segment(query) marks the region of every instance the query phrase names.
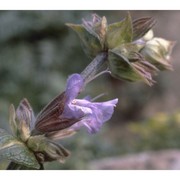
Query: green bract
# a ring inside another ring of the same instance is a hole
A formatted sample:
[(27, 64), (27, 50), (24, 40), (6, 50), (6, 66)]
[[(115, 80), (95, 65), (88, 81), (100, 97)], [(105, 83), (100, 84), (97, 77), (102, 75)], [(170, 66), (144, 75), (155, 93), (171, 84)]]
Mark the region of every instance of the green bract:
[(154, 72), (158, 71), (157, 68), (146, 61), (142, 60), (141, 58), (142, 58), (140, 54), (136, 53), (129, 54), (127, 55), (130, 59), (132, 61), (128, 61), (130, 60), (120, 51), (116, 49), (113, 50), (109, 51), (109, 66), (113, 76), (119, 79), (123, 79), (129, 81), (137, 81), (142, 80), (146, 83), (151, 86), (152, 85), (154, 81), (152, 80), (151, 73)]
[(87, 56), (92, 58), (96, 56), (97, 54), (103, 50), (103, 48), (98, 38), (93, 34), (89, 32), (85, 29), (86, 28), (80, 25), (68, 24), (66, 24), (70, 27), (76, 32), (81, 40), (82, 45), (84, 50), (87, 55)]
[(119, 22), (112, 24), (111, 23), (108, 27), (107, 36), (107, 41), (108, 49), (112, 49), (117, 47), (118, 46), (122, 44), (131, 42), (133, 37), (133, 31), (132, 22), (130, 14), (128, 14), (126, 18), (123, 20)]
[(39, 162), (43, 163), (47, 161), (51, 161), (58, 160), (61, 162), (63, 162), (67, 156), (68, 157), (70, 155), (69, 151), (65, 149), (65, 148), (58, 144), (41, 135), (37, 136), (33, 136), (29, 138), (27, 144), (30, 149), (35, 153), (39, 161)]

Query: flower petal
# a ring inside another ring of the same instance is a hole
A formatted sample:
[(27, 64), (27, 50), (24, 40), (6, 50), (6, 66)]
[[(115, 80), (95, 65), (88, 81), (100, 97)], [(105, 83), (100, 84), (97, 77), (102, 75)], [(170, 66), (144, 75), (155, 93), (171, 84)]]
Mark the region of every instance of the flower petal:
[(91, 102), (87, 100), (83, 99), (83, 100), (78, 99), (74, 99), (73, 101), (68, 104), (65, 105), (64, 111), (62, 115), (62, 117), (68, 118), (71, 119), (81, 119), (85, 116), (90, 115), (88, 114), (93, 114), (92, 110), (89, 108), (88, 104), (92, 103)]
[(72, 100), (76, 98), (82, 89), (84, 85), (83, 79), (80, 74), (74, 74), (70, 76), (67, 81), (66, 89), (65, 93), (66, 97), (66, 103), (68, 103), (72, 101)]
[(118, 99), (115, 99), (110, 101), (99, 103), (92, 103), (88, 101), (84, 100), (76, 100), (76, 105), (83, 106), (82, 110), (92, 109), (91, 110), (92, 113), (91, 114), (89, 110), (89, 113), (85, 112), (83, 113), (86, 113), (82, 120), (74, 124), (71, 128), (76, 129), (74, 130), (78, 130), (82, 127), (85, 126), (87, 129), (89, 133), (95, 133), (99, 130), (103, 123), (110, 119), (114, 111), (114, 108), (118, 101)]

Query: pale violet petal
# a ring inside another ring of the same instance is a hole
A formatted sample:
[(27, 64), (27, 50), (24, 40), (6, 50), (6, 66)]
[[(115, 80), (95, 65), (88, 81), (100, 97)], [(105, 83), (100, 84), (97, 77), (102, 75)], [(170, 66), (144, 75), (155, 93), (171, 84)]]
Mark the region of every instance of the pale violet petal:
[(67, 82), (65, 94), (66, 94), (66, 103), (68, 103), (77, 97), (80, 92), (82, 89), (84, 85), (84, 83), (83, 79), (80, 74), (73, 74), (68, 78)]
[(85, 107), (91, 109), (92, 113), (89, 113), (85, 114), (81, 121), (78, 122), (74, 124), (71, 128), (77, 130), (84, 126), (85, 127), (86, 127), (89, 133), (95, 133), (99, 130), (103, 123), (110, 119), (111, 118), (114, 111), (114, 108), (118, 101), (118, 99), (115, 99), (110, 101), (99, 103), (93, 103), (89, 102), (86, 100), (76, 100), (76, 104), (77, 103), (79, 107), (80, 105)]

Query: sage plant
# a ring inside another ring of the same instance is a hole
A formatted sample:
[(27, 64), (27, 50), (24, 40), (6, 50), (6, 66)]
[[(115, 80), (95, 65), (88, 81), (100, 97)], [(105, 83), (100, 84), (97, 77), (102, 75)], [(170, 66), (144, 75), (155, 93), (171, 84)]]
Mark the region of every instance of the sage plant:
[(81, 41), (82, 47), (86, 54), (92, 61), (81, 73), (74, 73), (68, 77), (65, 90), (47, 104), (37, 116), (35, 116), (32, 107), (26, 98), (22, 100), (16, 110), (13, 105), (10, 106), (9, 113), (9, 124), (12, 130), (12, 134), (7, 133), (4, 129), (0, 129), (0, 157), (11, 161), (7, 169), (44, 169), (44, 162), (56, 161), (63, 162), (71, 153), (56, 141), (75, 134), (82, 128), (85, 128), (89, 134), (97, 133), (103, 124), (110, 119), (118, 102), (118, 98), (104, 102), (96, 102), (88, 96), (81, 99), (78, 98), (78, 95), (85, 90), (87, 84), (100, 75), (108, 72), (112, 77), (130, 82), (143, 81), (150, 86), (155, 82), (152, 77), (162, 70), (172, 70), (171, 59), (171, 53), (175, 42), (170, 41), (160, 38), (154, 36), (152, 29), (156, 21), (150, 17), (141, 18), (133, 21), (129, 12), (126, 17), (121, 21), (108, 25), (106, 18), (93, 14), (91, 20), (82, 19), (82, 24), (67, 24), (70, 28), (76, 32)]

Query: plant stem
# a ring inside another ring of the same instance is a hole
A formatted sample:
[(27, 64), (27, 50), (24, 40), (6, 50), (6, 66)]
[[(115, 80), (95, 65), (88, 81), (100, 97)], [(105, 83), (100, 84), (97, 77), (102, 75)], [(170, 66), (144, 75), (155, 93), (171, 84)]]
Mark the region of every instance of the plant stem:
[(84, 78), (85, 84), (91, 81), (92, 78), (93, 80), (93, 77), (97, 74), (99, 70), (103, 65), (105, 62), (107, 58), (107, 53), (105, 52), (101, 52), (103, 53), (99, 53), (86, 68), (81, 72), (81, 76)]

